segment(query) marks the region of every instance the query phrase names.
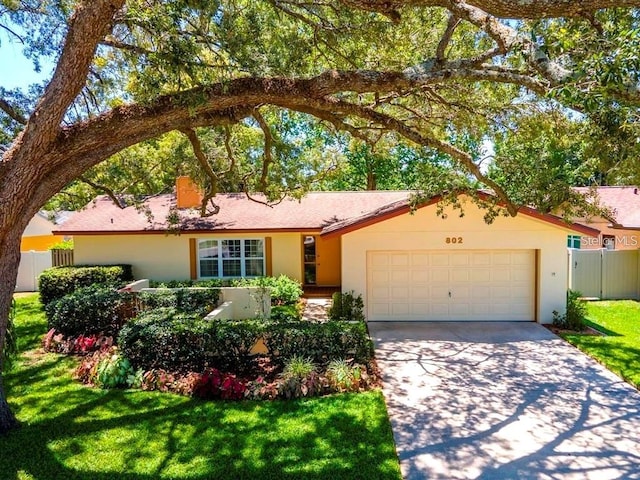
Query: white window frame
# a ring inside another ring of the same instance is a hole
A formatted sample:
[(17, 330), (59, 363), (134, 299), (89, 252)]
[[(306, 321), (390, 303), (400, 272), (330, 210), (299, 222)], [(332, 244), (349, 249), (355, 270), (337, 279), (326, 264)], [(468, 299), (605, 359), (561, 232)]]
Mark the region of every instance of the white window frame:
[[(266, 238), (237, 238), (231, 237), (217, 238), (203, 238), (197, 239), (196, 245), (197, 267), (198, 279), (223, 279), (246, 278), (255, 278), (266, 275)], [(240, 241), (240, 257), (225, 257), (221, 255), (217, 256), (218, 276), (203, 276), (201, 272), (201, 262), (203, 259), (200, 255), (201, 250), (200, 248), (201, 244), (209, 241), (213, 241), (217, 242), (217, 248), (221, 247), (222, 242), (227, 241)], [(228, 259), (240, 260), (241, 274), (238, 276), (223, 275), (223, 260), (230, 260)], [(262, 244), (262, 257), (249, 257), (245, 256), (245, 241), (260, 241)], [(248, 260), (259, 260), (262, 259), (262, 275), (246, 275), (246, 264)]]

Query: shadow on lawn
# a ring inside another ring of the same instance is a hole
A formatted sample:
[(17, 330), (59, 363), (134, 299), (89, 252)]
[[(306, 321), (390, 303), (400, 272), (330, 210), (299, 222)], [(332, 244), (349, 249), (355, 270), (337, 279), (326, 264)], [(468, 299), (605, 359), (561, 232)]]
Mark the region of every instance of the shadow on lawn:
[[(69, 375), (72, 360), (50, 355), (44, 355), (8, 376), (9, 399), (16, 398), (18, 416), (24, 423), (21, 428), (0, 439), (0, 478), (8, 480), (24, 478), (25, 474), (36, 479), (126, 479), (188, 478), (193, 479), (229, 478), (399, 478), (399, 471), (383, 400), (364, 396), (340, 396), (288, 402), (206, 402), (167, 394), (127, 391), (105, 391), (84, 387), (74, 382)], [(368, 412), (375, 415), (361, 415), (361, 409)]]

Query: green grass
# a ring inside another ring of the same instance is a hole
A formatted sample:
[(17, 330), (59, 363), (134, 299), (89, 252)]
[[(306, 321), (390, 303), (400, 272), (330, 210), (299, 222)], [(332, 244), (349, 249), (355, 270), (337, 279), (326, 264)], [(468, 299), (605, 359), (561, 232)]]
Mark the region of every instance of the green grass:
[(599, 361), (611, 370), (635, 386), (640, 388), (640, 303), (635, 301), (627, 300), (611, 301), (587, 302), (587, 324), (592, 327), (606, 334), (606, 336), (594, 336), (575, 334), (562, 334), (564, 338)]
[(390, 426), (381, 392), (350, 394), (285, 402), (206, 402), (170, 394), (127, 390), (104, 391), (86, 387), (72, 380), (71, 373), (76, 363), (75, 359), (41, 352), (39, 342), (47, 327), (36, 296), (19, 299), (17, 327), (20, 348), (24, 352), (5, 380), (10, 403), (22, 424), (21, 428), (0, 439), (0, 478), (4, 480), (17, 479), (234, 479), (339, 478), (400, 479), (400, 473)]

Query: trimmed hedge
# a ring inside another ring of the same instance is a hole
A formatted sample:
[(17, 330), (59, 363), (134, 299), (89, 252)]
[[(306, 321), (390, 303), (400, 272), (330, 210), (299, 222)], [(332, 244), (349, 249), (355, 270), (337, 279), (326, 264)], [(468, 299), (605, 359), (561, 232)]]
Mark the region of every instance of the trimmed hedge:
[(273, 358), (280, 363), (294, 356), (302, 356), (318, 364), (325, 364), (333, 360), (351, 358), (358, 363), (365, 363), (373, 358), (373, 343), (369, 337), (365, 322), (356, 322), (331, 321), (323, 323), (300, 322), (290, 323), (273, 323), (266, 325), (263, 334), (265, 344)]
[(241, 370), (249, 359), (249, 352), (263, 330), (260, 322), (251, 320), (239, 321), (215, 321), (205, 320), (197, 315), (178, 312), (174, 309), (160, 309), (153, 312), (146, 312), (126, 324), (119, 333), (118, 343), (123, 353), (132, 363), (137, 368), (148, 370), (156, 368), (181, 371), (202, 371), (206, 368), (212, 367), (235, 371)]
[(212, 367), (232, 372), (242, 372), (251, 360), (250, 350), (259, 338), (263, 338), (273, 360), (282, 363), (296, 355), (305, 357), (316, 363), (324, 364), (337, 359), (352, 358), (359, 363), (367, 363), (373, 356), (373, 345), (368, 336), (365, 324), (344, 322), (310, 323), (303, 322), (287, 323), (256, 320), (204, 320), (196, 315), (179, 313), (172, 309), (161, 309), (154, 312), (146, 312), (124, 325), (119, 334), (118, 343), (125, 356), (130, 359), (135, 368), (202, 371), (202, 369)]
[(220, 295), (220, 290), (216, 288), (179, 288), (177, 289), (161, 289), (153, 291), (144, 291), (139, 293), (139, 299), (143, 310), (152, 310), (162, 308), (173, 308), (179, 312), (199, 314), (202, 317), (217, 307)]
[(95, 284), (106, 284), (120, 286), (124, 283), (133, 280), (131, 265), (113, 265), (111, 266), (75, 266), (55, 267), (45, 270), (39, 277), (39, 289), (41, 302), (44, 306), (73, 292), (79, 288), (89, 286)]
[(53, 328), (58, 332), (67, 336), (88, 335), (102, 333), (106, 335), (115, 336), (125, 321), (132, 316), (134, 312), (131, 294), (117, 292), (114, 288), (103, 285), (91, 285), (93, 286), (79, 288), (74, 292), (49, 303), (45, 308), (49, 329)]

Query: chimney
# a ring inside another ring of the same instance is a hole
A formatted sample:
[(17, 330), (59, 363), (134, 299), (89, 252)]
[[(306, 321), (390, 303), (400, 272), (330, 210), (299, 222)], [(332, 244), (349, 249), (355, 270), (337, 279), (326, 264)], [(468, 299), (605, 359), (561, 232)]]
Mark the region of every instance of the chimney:
[(201, 206), (202, 194), (199, 188), (189, 176), (181, 176), (176, 179), (176, 192), (177, 208), (181, 209), (190, 208), (195, 208)]

